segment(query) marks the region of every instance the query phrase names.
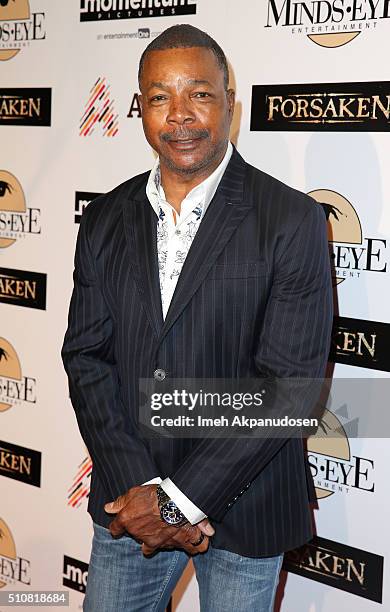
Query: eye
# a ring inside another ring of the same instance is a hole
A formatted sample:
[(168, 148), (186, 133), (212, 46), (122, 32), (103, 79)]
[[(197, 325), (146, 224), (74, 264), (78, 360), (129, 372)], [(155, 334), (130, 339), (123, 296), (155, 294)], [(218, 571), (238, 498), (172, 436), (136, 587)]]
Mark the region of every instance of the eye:
[(210, 94), (207, 92), (202, 91), (200, 92), (196, 92), (194, 95), (194, 97), (201, 98), (210, 97)]
[(157, 101), (157, 102), (165, 100), (167, 98), (163, 95), (159, 94), (160, 95), (156, 95), (150, 98), (150, 101), (153, 102)]

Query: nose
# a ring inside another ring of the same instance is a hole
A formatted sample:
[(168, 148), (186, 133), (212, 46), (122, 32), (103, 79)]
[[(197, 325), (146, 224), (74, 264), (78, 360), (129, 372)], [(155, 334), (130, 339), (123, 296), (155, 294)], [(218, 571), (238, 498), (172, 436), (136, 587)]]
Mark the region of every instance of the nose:
[(168, 114), (166, 119), (167, 123), (171, 125), (173, 124), (186, 125), (191, 123), (195, 121), (195, 115), (191, 107), (190, 101), (184, 96), (172, 96), (169, 107)]

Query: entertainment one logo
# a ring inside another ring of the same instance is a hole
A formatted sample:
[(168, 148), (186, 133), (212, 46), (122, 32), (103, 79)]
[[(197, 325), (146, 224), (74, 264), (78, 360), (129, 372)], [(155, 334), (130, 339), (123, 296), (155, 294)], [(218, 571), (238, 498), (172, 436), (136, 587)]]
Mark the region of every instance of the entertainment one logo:
[(36, 404), (36, 379), (23, 375), (20, 361), (15, 349), (6, 339), (0, 337), (0, 412), (4, 412), (13, 406), (20, 405), (22, 402), (28, 404)]
[(40, 41), (46, 39), (45, 24), (45, 13), (42, 12), (30, 13), (30, 5), (28, 0), (0, 0), (0, 61), (5, 61), (11, 59), (17, 55), (21, 49), (29, 46), (31, 42)]
[(359, 279), (363, 273), (379, 273), (383, 274), (387, 272), (387, 263), (386, 259), (387, 249), (387, 240), (382, 238), (364, 237), (359, 217), (353, 205), (342, 195), (334, 191), (326, 189), (317, 189), (307, 194), (323, 206), (328, 223), (328, 237), (333, 279), (335, 284), (339, 284), (350, 278)]
[(80, 123), (80, 136), (86, 137), (92, 135), (98, 126), (103, 133), (103, 136), (110, 138), (116, 136), (119, 130), (119, 116), (115, 110), (115, 103), (111, 96), (110, 86), (105, 77), (97, 79), (90, 91)]
[(42, 310), (46, 310), (46, 293), (47, 275), (41, 273), (25, 271), (16, 269), (0, 268), (0, 302), (12, 305), (33, 308)]
[(335, 83), (278, 85), (253, 85), (252, 90), (251, 120), (250, 127), (251, 131), (295, 131), (388, 132), (390, 128), (390, 82), (386, 81), (376, 82)]
[(26, 207), (26, 202), (24, 193), (21, 185), (17, 178), (6, 170), (0, 170), (0, 248), (6, 248), (14, 244), (18, 239), (23, 238), (29, 235), (37, 235), (41, 233), (40, 218), (41, 211), (37, 208), (30, 208)]
[(284, 556), (283, 569), (318, 582), (359, 596), (378, 603), (382, 603), (383, 579), (383, 573), (384, 557), (314, 535), (312, 540), (298, 549), (286, 552)]
[(313, 42), (322, 47), (329, 48), (339, 47), (352, 41), (363, 31), (376, 28), (377, 23), (390, 18), (390, 0), (308, 0), (304, 1), (286, 0), (267, 0), (267, 19), (265, 27), (270, 28), (275, 27), (288, 29), (292, 34), (304, 35)]
[(68, 490), (68, 500), (67, 505), (73, 508), (78, 508), (81, 506), (82, 502), (88, 499), (90, 491), (90, 481), (92, 469), (92, 461), (88, 455), (78, 467), (78, 469), (71, 486)]
[(0, 475), (37, 487), (41, 487), (41, 452), (6, 442), (0, 440)]
[(64, 555), (63, 570), (63, 586), (70, 588), (81, 593), (85, 593), (88, 575), (88, 564), (77, 559)]
[(80, 7), (80, 21), (92, 21), (141, 18), (190, 15), (196, 14), (196, 10), (197, 0), (81, 0)]
[(390, 355), (389, 351), (390, 341), (390, 324), (388, 323), (350, 318), (346, 317), (334, 317), (331, 348), (329, 358), (332, 362), (390, 372)]
[(370, 459), (352, 455), (350, 448), (350, 444), (347, 433), (352, 436), (356, 436), (357, 424), (357, 419), (349, 420), (347, 406), (343, 405), (339, 409), (332, 412), (327, 409), (324, 410), (320, 426), (315, 434), (308, 437), (307, 442), (308, 460), (313, 478), (316, 492), (317, 499), (324, 499), (336, 493), (348, 493), (352, 490), (374, 493), (375, 485), (373, 481), (374, 461)]
[(30, 570), (30, 561), (21, 557), (17, 556), (15, 542), (11, 532), (8, 526), (3, 519), (0, 518), (0, 588), (11, 585), (19, 586), (14, 583), (19, 583), (23, 585), (31, 585)]
[(0, 125), (15, 126), (51, 126), (51, 88), (0, 88)]

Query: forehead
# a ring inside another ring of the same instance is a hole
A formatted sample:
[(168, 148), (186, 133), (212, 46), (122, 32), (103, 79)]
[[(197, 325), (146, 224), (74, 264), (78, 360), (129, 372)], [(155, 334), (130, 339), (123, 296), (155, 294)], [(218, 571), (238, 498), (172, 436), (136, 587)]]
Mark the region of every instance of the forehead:
[(156, 50), (148, 52), (145, 58), (143, 69), (141, 82), (143, 86), (149, 86), (151, 82), (159, 82), (169, 84), (179, 80), (204, 80), (216, 85), (220, 82), (223, 83), (223, 71), (213, 51), (209, 49), (200, 47), (193, 47), (189, 48), (178, 48), (162, 50)]

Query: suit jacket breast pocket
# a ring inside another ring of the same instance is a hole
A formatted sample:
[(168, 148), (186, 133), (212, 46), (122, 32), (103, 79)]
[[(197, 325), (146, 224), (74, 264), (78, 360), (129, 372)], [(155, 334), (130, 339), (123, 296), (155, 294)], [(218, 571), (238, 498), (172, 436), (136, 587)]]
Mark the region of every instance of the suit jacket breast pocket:
[(268, 269), (267, 264), (263, 261), (250, 261), (246, 262), (241, 262), (225, 264), (217, 264), (212, 267), (206, 278), (209, 279), (244, 279), (254, 277), (264, 276), (268, 274)]

